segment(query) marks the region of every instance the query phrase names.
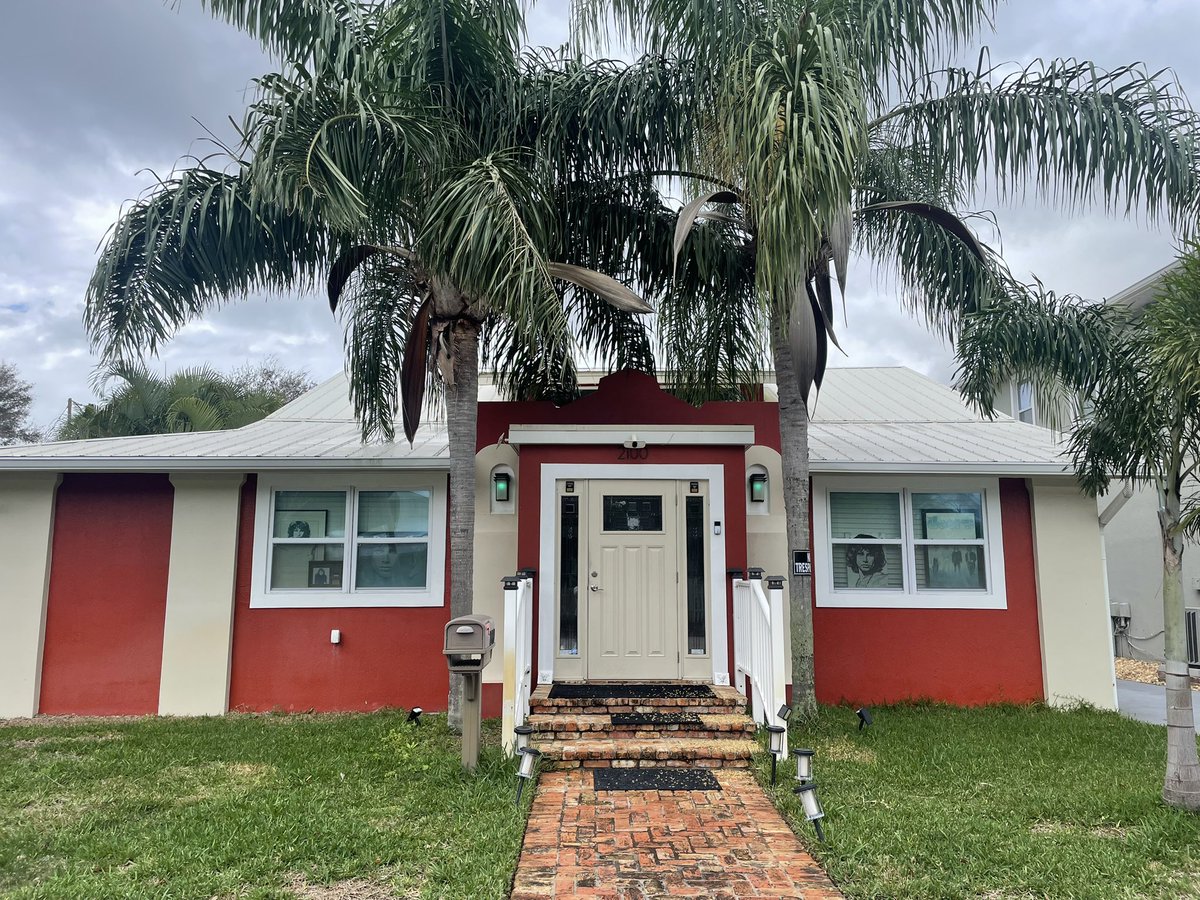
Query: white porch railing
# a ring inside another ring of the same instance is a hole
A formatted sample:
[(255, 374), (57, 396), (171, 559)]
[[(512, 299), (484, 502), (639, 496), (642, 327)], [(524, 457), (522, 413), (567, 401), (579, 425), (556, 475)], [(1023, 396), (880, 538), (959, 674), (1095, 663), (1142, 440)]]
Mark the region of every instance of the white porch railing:
[[(750, 569), (747, 578), (733, 579), (734, 605), (735, 683), (740, 690), (751, 697), (754, 721), (775, 725), (786, 725), (777, 713), (786, 700), (785, 665), (786, 640), (783, 615), (783, 579), (779, 577), (768, 578), (768, 586), (764, 591), (762, 569)], [(785, 740), (783, 755), (788, 753)]]
[(514, 751), (516, 737), (514, 729), (524, 723), (527, 716), (533, 679), (532, 671), (533, 657), (532, 623), (533, 573), (529, 570), (504, 578), (503, 659), (503, 679), (502, 744), (509, 755)]

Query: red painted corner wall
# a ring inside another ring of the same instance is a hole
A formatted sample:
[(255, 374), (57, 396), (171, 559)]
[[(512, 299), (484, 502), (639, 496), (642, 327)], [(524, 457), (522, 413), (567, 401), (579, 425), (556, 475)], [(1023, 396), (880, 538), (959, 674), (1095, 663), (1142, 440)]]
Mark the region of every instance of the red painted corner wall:
[(965, 706), (997, 702), (1030, 702), (1044, 699), (1032, 535), (1031, 505), (1024, 481), (1017, 479), (1000, 479), (1000, 492), (1007, 603), (1006, 610), (814, 609), (815, 680), (818, 699), (823, 703), (886, 703), (925, 698)]
[(126, 715), (155, 714), (158, 708), (174, 491), (166, 474), (67, 474), (57, 490), (39, 708), (42, 714)]
[[(253, 711), (361, 711), (389, 707), (422, 707), (433, 712), (447, 709), (448, 672), (441, 648), (448, 615), (449, 576), (445, 606), (434, 608), (253, 609), (249, 605), (252, 571), (256, 482), (252, 475), (243, 487), (241, 502), (230, 700), (230, 709)], [(500, 714), (499, 696), (495, 690), (484, 690), (484, 715)], [(342, 644), (330, 644), (331, 629), (341, 629)]]

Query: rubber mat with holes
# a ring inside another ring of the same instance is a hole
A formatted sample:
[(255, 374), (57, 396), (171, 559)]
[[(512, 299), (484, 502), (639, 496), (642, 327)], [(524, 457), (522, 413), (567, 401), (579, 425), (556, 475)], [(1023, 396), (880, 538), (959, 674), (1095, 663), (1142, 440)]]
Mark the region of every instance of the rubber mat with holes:
[(613, 713), (610, 718), (613, 726), (622, 727), (644, 725), (653, 725), (668, 726), (673, 725), (702, 727), (703, 723), (698, 714), (689, 713)]
[(594, 791), (721, 791), (719, 783), (710, 771), (700, 769), (652, 768), (595, 768), (594, 773)]
[(554, 683), (549, 691), (549, 699), (612, 699), (705, 698), (715, 697), (710, 687), (702, 684), (689, 685), (673, 684), (574, 684)]

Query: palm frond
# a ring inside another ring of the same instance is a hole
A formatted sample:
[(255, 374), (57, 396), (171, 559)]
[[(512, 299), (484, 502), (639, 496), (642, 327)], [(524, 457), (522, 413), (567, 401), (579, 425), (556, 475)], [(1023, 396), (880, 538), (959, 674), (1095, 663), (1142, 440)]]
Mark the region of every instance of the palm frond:
[(152, 353), (181, 326), (230, 298), (254, 292), (306, 288), (313, 284), (325, 259), (327, 244), (324, 231), (296, 214), (257, 203), (246, 169), (230, 174), (201, 166), (176, 172), (125, 211), (108, 236), (88, 288), (84, 321), (94, 344), (107, 359), (138, 356), (147, 351)]
[(1128, 214), (1136, 207), (1179, 224), (1190, 224), (1197, 208), (1196, 146), (1198, 122), (1169, 71), (1150, 73), (1137, 64), (1104, 71), (1087, 62), (1061, 60), (1035, 63), (1008, 76), (998, 69), (977, 72), (950, 68), (920, 81), (911, 99), (875, 122), (873, 129), (890, 128), (901, 143), (927, 145), (953, 171), (968, 180), (988, 179), (1000, 193), (1013, 193), (1031, 185), (1040, 195), (1065, 204), (1083, 206), (1099, 197), (1107, 207)]

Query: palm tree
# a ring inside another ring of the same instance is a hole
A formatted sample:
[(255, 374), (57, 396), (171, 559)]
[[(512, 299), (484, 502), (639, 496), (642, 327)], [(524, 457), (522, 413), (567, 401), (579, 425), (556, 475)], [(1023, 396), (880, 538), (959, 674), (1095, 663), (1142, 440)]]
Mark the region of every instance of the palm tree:
[[(282, 292), (312, 286), (323, 276), (332, 308), (343, 317), (352, 397), (366, 438), (392, 439), (397, 410), (410, 442), (419, 423), (427, 381), (444, 392), (450, 451), (451, 616), (469, 613), (472, 603), (477, 385), (481, 351), (516, 396), (569, 394), (574, 388), (574, 352), (579, 348), (614, 365), (654, 370), (653, 353), (643, 325), (629, 315), (652, 308), (612, 276), (640, 280), (650, 290), (677, 291), (661, 273), (638, 271), (640, 254), (619, 253), (631, 221), (644, 226), (639, 238), (664, 259), (671, 220), (641, 174), (599, 185), (593, 176), (654, 167), (662, 143), (656, 130), (630, 126), (622, 140), (603, 148), (603, 130), (626, 105), (625, 66), (575, 64), (560, 55), (521, 53), (522, 22), (518, 0), (396, 0), (387, 4), (341, 0), (203, 0), (209, 9), (259, 38), (283, 63), (283, 72), (258, 79), (258, 97), (245, 114), (240, 147), (227, 149), (223, 168), (203, 160), (164, 179), (125, 211), (108, 238), (89, 287), (86, 321), (93, 338), (110, 360), (154, 352), (179, 326), (223, 302), (254, 291)], [(650, 65), (640, 121), (681, 121), (679, 114), (658, 115), (654, 106), (678, 95), (675, 66)], [(458, 719), (458, 690), (451, 689), (451, 722)], [(599, 212), (581, 219), (590, 202)]]
[[(778, 383), (788, 544), (809, 547), (807, 430), (810, 390), (821, 383), (831, 340), (836, 346), (832, 281), (845, 293), (848, 255), (854, 248), (895, 270), (907, 305), (945, 335), (956, 335), (965, 313), (1018, 288), (994, 255), (974, 239), (960, 212), (981, 180), (1006, 194), (1031, 188), (1037, 196), (1078, 208), (1097, 201), (1181, 223), (1194, 217), (1198, 197), (1194, 168), (1196, 121), (1172, 81), (1133, 65), (1104, 73), (1087, 62), (1051, 61), (1008, 73), (983, 64), (973, 71), (946, 64), (989, 21), (997, 0), (659, 0), (576, 0), (574, 22), (577, 41), (602, 46), (612, 29), (651, 58), (672, 58), (692, 67), (691, 95), (680, 100), (692, 126), (665, 130), (677, 137), (674, 168), (696, 198), (681, 211), (675, 251), (684, 249), (698, 217), (730, 240), (726, 252), (753, 268), (735, 304), (766, 324)], [(790, 586), (793, 699), (806, 712), (814, 709), (810, 578), (793, 576)], [(701, 385), (721, 375), (712, 367), (694, 371), (694, 361), (712, 359), (693, 347), (713, 336), (679, 339), (668, 330), (690, 317), (677, 313), (663, 316), (667, 348), (686, 346), (689, 355), (666, 360)], [(694, 297), (693, 313), (702, 316), (731, 301), (710, 292)]]
[(1163, 798), (1170, 805), (1200, 811), (1200, 775), (1185, 637), (1182, 562), (1185, 539), (1200, 536), (1200, 362), (1200, 249), (1194, 244), (1177, 269), (1164, 277), (1162, 295), (1141, 315), (1119, 305), (1088, 304), (1042, 292), (1023, 302), (1005, 301), (968, 318), (960, 342), (959, 386), (965, 396), (991, 415), (997, 391), (1006, 378), (1036, 381), (1073, 395), (1083, 413), (1075, 420), (1068, 447), (1081, 485), (1092, 495), (1105, 491), (1113, 477), (1153, 488), (1158, 496), (1162, 545), (1168, 746)]
[(140, 364), (119, 362), (110, 366), (101, 377), (104, 382), (118, 381), (117, 387), (108, 390), (100, 403), (88, 403), (72, 415), (57, 432), (56, 439), (65, 440), (192, 431), (207, 431), (237, 428), (263, 418), (283, 405), (285, 398), (281, 395), (248, 387), (236, 378), (206, 367), (184, 369), (169, 376), (159, 376)]

